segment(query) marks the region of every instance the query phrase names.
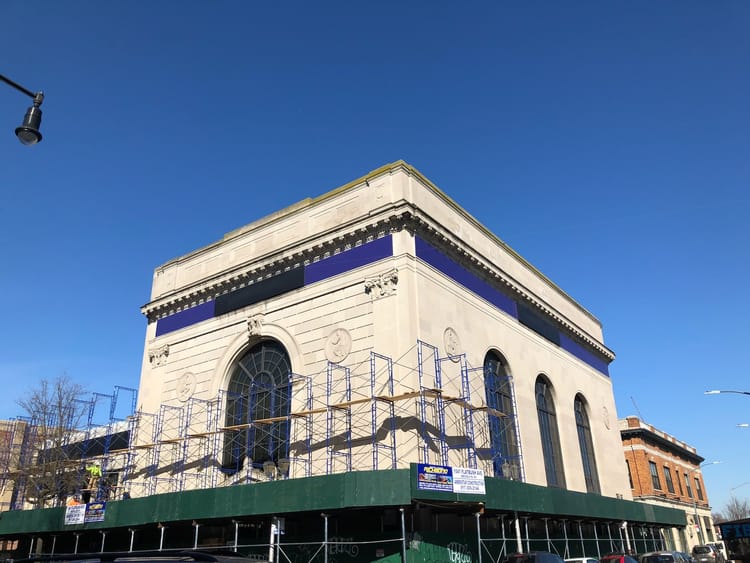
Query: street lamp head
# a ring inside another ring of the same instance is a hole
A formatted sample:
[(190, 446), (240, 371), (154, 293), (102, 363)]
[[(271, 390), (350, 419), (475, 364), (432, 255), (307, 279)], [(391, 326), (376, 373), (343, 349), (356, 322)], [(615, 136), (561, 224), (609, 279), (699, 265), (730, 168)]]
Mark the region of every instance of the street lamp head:
[(707, 395), (719, 394), (722, 392), (718, 390), (708, 390), (703, 393)]
[(40, 107), (43, 100), (43, 92), (38, 92), (35, 96), (33, 106), (29, 107), (26, 113), (22, 124), (15, 129), (15, 133), (22, 144), (27, 145), (32, 145), (42, 141), (42, 135), (39, 130), (41, 124), (42, 114)]

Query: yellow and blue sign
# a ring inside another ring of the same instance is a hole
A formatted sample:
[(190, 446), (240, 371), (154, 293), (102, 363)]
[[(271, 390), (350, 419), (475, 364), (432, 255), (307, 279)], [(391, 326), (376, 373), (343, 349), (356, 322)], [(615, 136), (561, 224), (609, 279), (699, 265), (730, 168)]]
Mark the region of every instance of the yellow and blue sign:
[(453, 475), (452, 468), (448, 466), (442, 466), (426, 464), (418, 464), (418, 477), (417, 490), (432, 490), (453, 492)]
[(418, 476), (417, 489), (422, 490), (442, 491), (455, 493), (486, 494), (484, 476), (481, 469), (466, 468), (425, 464), (418, 464), (417, 469)]

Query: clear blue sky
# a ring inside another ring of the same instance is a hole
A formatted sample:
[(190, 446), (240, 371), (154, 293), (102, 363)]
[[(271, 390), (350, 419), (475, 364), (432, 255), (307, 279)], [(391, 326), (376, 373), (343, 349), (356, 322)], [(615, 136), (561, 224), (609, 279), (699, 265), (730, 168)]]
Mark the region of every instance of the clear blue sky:
[[(2, 74), (45, 94), (42, 143), (28, 149), (12, 135), (31, 100), (0, 83), (0, 163), (3, 323), (0, 340), (1, 418), (21, 414), (14, 401), (38, 380), (66, 373), (93, 391), (111, 393), (115, 385), (137, 387), (146, 325), (138, 307), (148, 301), (154, 267), (218, 239), (226, 232), (304, 198), (318, 195), (397, 158), (410, 162), (603, 322), (606, 343), (618, 356), (611, 369), (619, 416), (634, 414), (697, 447), (703, 458), (724, 462), (704, 470), (713, 507), (723, 508), (733, 487), (750, 480), (750, 430), (735, 427), (750, 420), (750, 396), (703, 396), (708, 388), (748, 389), (749, 249), (750, 5), (747, 1), (525, 2), (309, 2), (158, 2), (26, 2), (7, 0), (0, 3)], [(734, 492), (750, 498), (750, 485)]]

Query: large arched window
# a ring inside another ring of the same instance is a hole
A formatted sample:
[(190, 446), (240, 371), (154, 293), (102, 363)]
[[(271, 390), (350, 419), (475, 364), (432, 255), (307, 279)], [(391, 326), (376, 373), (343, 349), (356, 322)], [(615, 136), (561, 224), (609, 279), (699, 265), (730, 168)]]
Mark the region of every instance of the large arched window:
[(261, 464), (265, 461), (275, 461), (287, 457), (289, 442), (290, 380), (291, 364), (286, 350), (277, 341), (265, 340), (255, 345), (237, 361), (231, 372), (226, 395), (225, 444), (222, 466), (228, 471), (242, 469), (245, 460), (249, 458), (253, 464)]
[(600, 487), (588, 415), (586, 401), (579, 393), (575, 398), (574, 407), (578, 438), (581, 455), (586, 486), (588, 492), (600, 493)]
[(541, 375), (537, 377), (535, 388), (536, 402), (546, 476), (548, 486), (565, 488), (565, 480), (560, 442), (554, 402), (549, 381)]
[(516, 432), (516, 420), (510, 375), (507, 362), (502, 356), (492, 350), (486, 356), (484, 362), (484, 379), (490, 434), (490, 443), (494, 474), (507, 478), (518, 479), (520, 475), (520, 459), (518, 443)]

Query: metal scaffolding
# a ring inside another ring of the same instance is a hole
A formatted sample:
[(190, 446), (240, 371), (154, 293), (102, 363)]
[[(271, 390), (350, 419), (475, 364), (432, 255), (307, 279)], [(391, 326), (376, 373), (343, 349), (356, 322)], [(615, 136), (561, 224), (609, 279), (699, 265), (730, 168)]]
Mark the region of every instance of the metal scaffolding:
[[(498, 449), (492, 433), (511, 426), (517, 434), (517, 422), (512, 413), (502, 413), (486, 403), (483, 368), (470, 368), (464, 354), (441, 356), (438, 347), (420, 341), (398, 361), (372, 351), (367, 361), (353, 367), (327, 362), (321, 374), (292, 374), (265, 395), (233, 394), (225, 389), (212, 398), (193, 397), (162, 404), (157, 413), (135, 412), (135, 390), (117, 386), (112, 394), (95, 393), (86, 404), (86, 429), (71, 434), (71, 439), (80, 441), (81, 459), (100, 457), (105, 471), (115, 476), (116, 488), (110, 483), (106, 494), (137, 496), (246, 483), (278, 478), (291, 478), (360, 470), (395, 469), (416, 462), (479, 468), (487, 474), (523, 479), (520, 448), (512, 459)], [(288, 401), (277, 416), (252, 418), (258, 400)], [(15, 455), (23, 463), (30, 453), (21, 447)], [(125, 431), (128, 444), (115, 443), (113, 438)], [(517, 468), (514, 475), (498, 468), (510, 463)], [(5, 466), (12, 457), (8, 450), (0, 460)], [(507, 382), (516, 410), (510, 375)], [(123, 404), (130, 408), (127, 416), (122, 417)], [(131, 392), (131, 402), (124, 401)]]

